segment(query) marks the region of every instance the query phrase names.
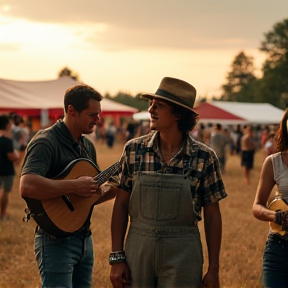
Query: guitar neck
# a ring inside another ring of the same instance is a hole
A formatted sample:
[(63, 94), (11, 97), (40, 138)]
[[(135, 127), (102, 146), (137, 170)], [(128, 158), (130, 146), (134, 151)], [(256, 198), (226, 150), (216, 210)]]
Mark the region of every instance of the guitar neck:
[(94, 177), (94, 181), (97, 182), (98, 186), (100, 186), (106, 181), (113, 175), (120, 170), (121, 167), (119, 162), (118, 162), (114, 164)]

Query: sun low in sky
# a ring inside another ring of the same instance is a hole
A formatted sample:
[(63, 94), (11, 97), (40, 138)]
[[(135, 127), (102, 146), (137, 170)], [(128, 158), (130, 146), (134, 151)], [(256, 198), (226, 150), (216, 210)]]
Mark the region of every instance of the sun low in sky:
[(198, 96), (209, 96), (219, 95), (221, 86), (225, 81), (226, 75), (235, 56), (241, 51), (254, 58), (256, 73), (260, 73), (265, 55), (261, 54), (258, 48), (266, 33), (272, 29), (274, 24), (283, 20), (287, 16), (288, 0), (217, 0), (93, 0), (80, 1), (52, 0), (47, 1), (29, 0), (2, 0), (0, 4), (0, 78), (15, 80), (51, 80), (57, 78), (59, 71), (66, 66), (78, 73), (80, 80), (103, 93), (109, 92), (112, 96), (120, 91), (134, 94), (144, 92), (155, 92), (162, 78), (166, 76), (175, 77), (188, 81), (197, 88)]

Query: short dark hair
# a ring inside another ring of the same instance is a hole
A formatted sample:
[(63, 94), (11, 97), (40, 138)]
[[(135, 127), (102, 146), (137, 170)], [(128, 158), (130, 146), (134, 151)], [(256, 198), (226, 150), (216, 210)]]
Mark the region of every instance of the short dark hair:
[(0, 116), (0, 128), (1, 130), (5, 130), (7, 128), (7, 124), (8, 125), (10, 120), (9, 119), (8, 115), (3, 114), (1, 115)]
[(71, 87), (66, 90), (64, 98), (64, 109), (66, 113), (68, 110), (68, 105), (72, 105), (77, 112), (80, 112), (85, 109), (88, 108), (88, 101), (91, 99), (95, 100), (100, 102), (103, 98), (103, 96), (97, 91), (91, 87), (85, 84), (78, 84), (76, 85)]
[(170, 102), (166, 101), (172, 108), (172, 112), (175, 116), (179, 118), (178, 123), (178, 129), (182, 132), (187, 133), (193, 129), (196, 125), (198, 121), (198, 115), (196, 114), (192, 111), (188, 109), (178, 105), (174, 104)]
[(222, 125), (219, 123), (216, 124), (216, 129), (220, 131), (222, 130)]

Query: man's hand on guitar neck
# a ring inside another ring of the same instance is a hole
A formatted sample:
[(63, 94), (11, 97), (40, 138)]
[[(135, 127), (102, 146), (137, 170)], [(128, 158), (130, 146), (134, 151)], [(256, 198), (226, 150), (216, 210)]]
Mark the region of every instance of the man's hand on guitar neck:
[(99, 193), (98, 184), (94, 181), (93, 177), (85, 176), (81, 176), (75, 180), (75, 184), (76, 188), (74, 193), (83, 197), (87, 198), (92, 196), (96, 193)]

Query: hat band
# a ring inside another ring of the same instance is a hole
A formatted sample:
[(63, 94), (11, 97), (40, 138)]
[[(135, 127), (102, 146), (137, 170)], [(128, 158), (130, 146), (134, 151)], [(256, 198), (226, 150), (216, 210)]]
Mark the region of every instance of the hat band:
[(158, 89), (155, 94), (158, 95), (166, 97), (171, 100), (176, 101), (188, 107), (190, 107), (190, 105), (185, 101), (179, 98), (173, 94), (167, 91), (162, 89)]

